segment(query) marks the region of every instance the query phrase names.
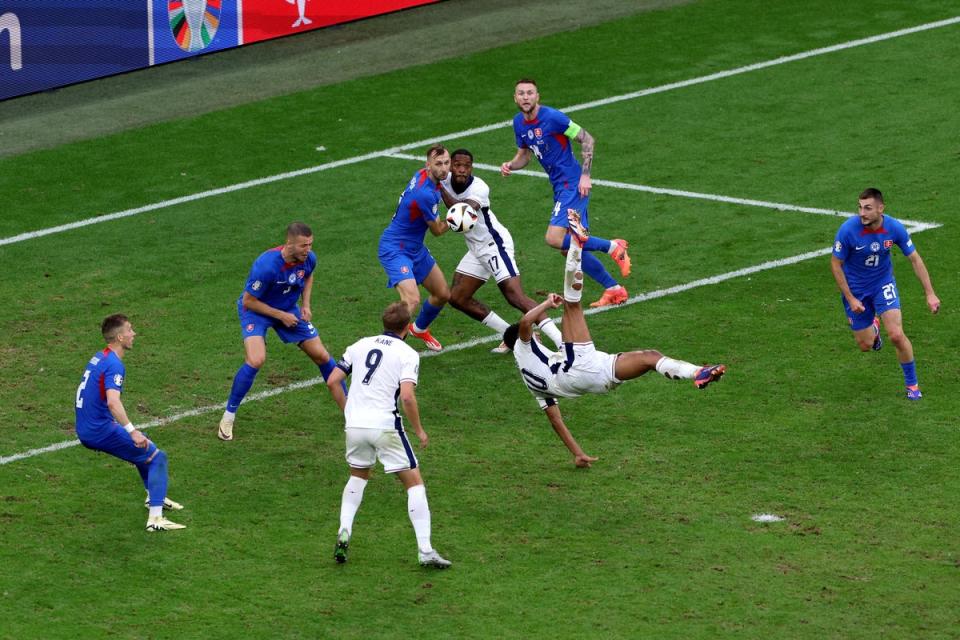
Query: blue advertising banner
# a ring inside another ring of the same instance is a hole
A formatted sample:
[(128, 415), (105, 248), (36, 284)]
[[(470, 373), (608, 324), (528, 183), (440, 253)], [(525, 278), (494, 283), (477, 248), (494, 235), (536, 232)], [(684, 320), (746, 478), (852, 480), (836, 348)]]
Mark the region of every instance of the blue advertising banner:
[(209, 52), (235, 47), (241, 44), (238, 10), (239, 0), (148, 0), (152, 2), (153, 56), (152, 65), (181, 59)]
[(132, 0), (0, 0), (0, 99), (123, 72), (146, 66), (149, 62), (147, 33), (148, 15), (146, 3)]

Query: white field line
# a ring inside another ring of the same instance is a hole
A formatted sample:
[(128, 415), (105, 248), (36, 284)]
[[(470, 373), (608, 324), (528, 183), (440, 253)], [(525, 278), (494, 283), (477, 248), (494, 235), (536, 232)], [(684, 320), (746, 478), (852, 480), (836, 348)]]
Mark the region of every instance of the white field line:
[[(422, 148), (431, 144), (475, 135), (512, 126), (512, 119), (414, 142), (341, 160), (252, 180), (138, 207), (20, 234), (0, 239), (0, 247), (88, 226), (246, 189), (328, 170), (399, 152)], [(799, 53), (687, 80), (562, 108), (567, 113), (579, 111), (704, 83), (758, 70), (822, 55), (960, 23), (960, 16), (951, 18)]]
[[(622, 305), (615, 307), (611, 306), (585, 310), (585, 315), (593, 315), (610, 311), (625, 306), (681, 293), (695, 288), (717, 284), (736, 278), (797, 263), (830, 254), (832, 248), (825, 248), (759, 264), (721, 274), (700, 279), (683, 284), (633, 296)], [(197, 408), (163, 418), (152, 420), (141, 424), (137, 427), (142, 430), (176, 422), (186, 418), (199, 416), (223, 410), (224, 405), (221, 403)], [(320, 376), (252, 394), (246, 397), (242, 403), (258, 401), (291, 391), (311, 387), (324, 382)], [(77, 439), (65, 441), (0, 458), (0, 466), (31, 457), (79, 445), (79, 441)], [(498, 333), (488, 336), (469, 340), (464, 342), (446, 346), (442, 352), (420, 351), (421, 357), (431, 357), (467, 349), (485, 343), (499, 342), (501, 337)], [(910, 232), (917, 232), (936, 227), (940, 225), (927, 225), (913, 228)]]

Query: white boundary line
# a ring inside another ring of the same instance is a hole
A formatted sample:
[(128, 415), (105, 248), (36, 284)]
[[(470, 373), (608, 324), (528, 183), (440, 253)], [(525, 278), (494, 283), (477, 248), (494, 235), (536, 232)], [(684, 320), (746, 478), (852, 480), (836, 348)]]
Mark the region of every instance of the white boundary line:
[[(24, 233), (0, 239), (0, 247), (100, 223), (123, 218), (199, 200), (344, 166), (391, 154), (423, 147), (433, 143), (471, 136), (512, 126), (512, 119), (410, 143), (341, 160), (252, 180), (138, 207), (85, 219), (70, 223)], [(579, 111), (704, 83), (804, 59), (879, 42), (960, 23), (960, 15), (951, 18), (799, 53), (687, 80), (562, 108), (567, 113)]]

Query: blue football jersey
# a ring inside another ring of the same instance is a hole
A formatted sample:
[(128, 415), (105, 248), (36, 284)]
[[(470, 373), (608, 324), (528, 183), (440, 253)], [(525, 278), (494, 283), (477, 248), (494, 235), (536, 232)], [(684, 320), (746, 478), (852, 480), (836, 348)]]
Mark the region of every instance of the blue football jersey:
[(843, 270), (851, 290), (855, 292), (870, 289), (889, 281), (893, 278), (891, 251), (894, 245), (898, 246), (904, 255), (908, 256), (914, 252), (915, 248), (902, 222), (884, 214), (881, 227), (875, 230), (866, 228), (861, 222), (858, 216), (853, 216), (843, 223), (837, 233), (833, 248), (833, 256), (843, 262)]
[(548, 175), (555, 192), (577, 188), (581, 175), (581, 166), (573, 154), (571, 141), (565, 134), (571, 122), (570, 118), (556, 109), (540, 105), (536, 118), (529, 121), (524, 119), (524, 114), (518, 113), (514, 118), (513, 124), (517, 148), (529, 148), (539, 161)]
[(315, 253), (311, 250), (305, 262), (289, 263), (284, 260), (281, 246), (266, 251), (255, 260), (251, 268), (244, 291), (271, 307), (284, 311), (290, 311), (296, 306), (304, 287), (304, 282), (314, 271), (317, 261)]
[(76, 431), (81, 438), (88, 438), (97, 434), (116, 422), (109, 410), (106, 400), (106, 390), (113, 389), (122, 392), (125, 370), (122, 360), (108, 347), (92, 356), (85, 369), (76, 394), (75, 407)]
[(401, 196), (395, 213), (390, 223), (381, 236), (381, 246), (385, 243), (398, 247), (416, 250), (422, 245), (429, 223), (438, 217), (438, 205), (441, 200), (440, 185), (431, 179), (426, 169), (420, 169), (413, 176)]

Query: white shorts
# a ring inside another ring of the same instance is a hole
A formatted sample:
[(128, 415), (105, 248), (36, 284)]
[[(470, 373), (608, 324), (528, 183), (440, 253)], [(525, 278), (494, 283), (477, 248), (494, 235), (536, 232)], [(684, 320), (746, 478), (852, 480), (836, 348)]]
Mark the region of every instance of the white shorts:
[(464, 256), (456, 268), (456, 272), (484, 281), (492, 277), (497, 283), (520, 274), (516, 264), (512, 238), (509, 233), (505, 233), (498, 239), (492, 240), (479, 248), (475, 248), (471, 245), (470, 249)]
[(558, 390), (572, 397), (579, 396), (591, 393), (596, 394), (605, 393), (617, 387), (623, 382), (615, 377), (615, 366), (618, 354), (611, 354), (596, 350), (593, 343), (572, 344), (574, 355), (574, 363), (565, 373), (562, 366), (555, 376), (555, 383)]
[(345, 432), (346, 450), (346, 460), (351, 467), (365, 469), (373, 468), (378, 459), (383, 466), (385, 472), (390, 473), (416, 468), (418, 464), (416, 457), (405, 433), (401, 430), (388, 430), (357, 428), (346, 428)]

